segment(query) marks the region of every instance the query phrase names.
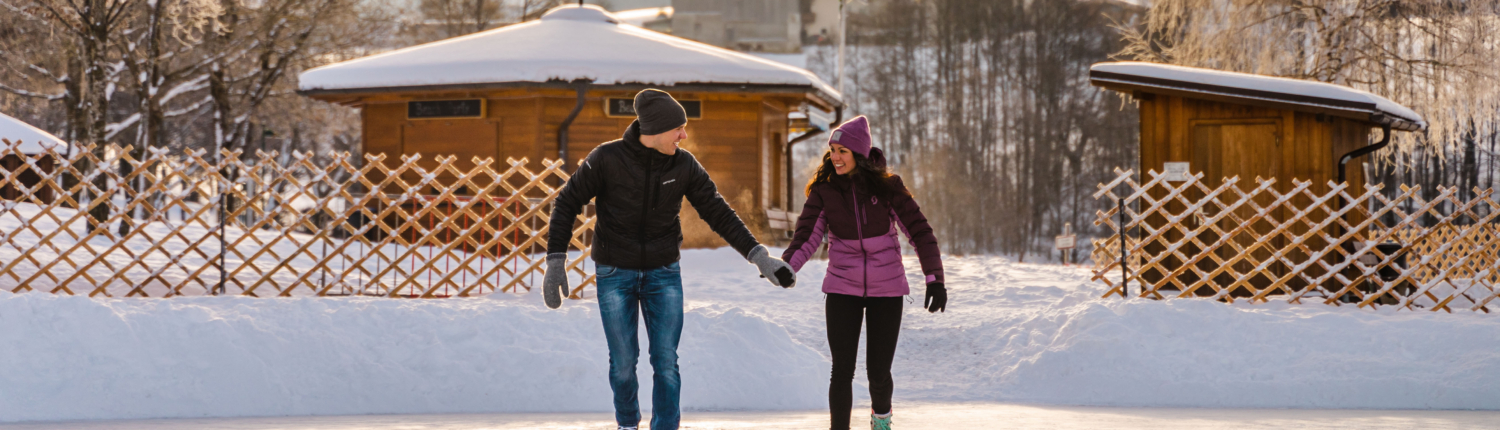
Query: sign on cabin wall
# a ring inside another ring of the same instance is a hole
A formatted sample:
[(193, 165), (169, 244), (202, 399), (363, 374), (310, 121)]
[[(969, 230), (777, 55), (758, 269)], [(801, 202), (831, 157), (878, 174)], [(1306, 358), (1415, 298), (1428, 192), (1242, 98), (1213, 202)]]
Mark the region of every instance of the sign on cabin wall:
[(407, 111), (407, 119), (440, 119), (463, 118), (485, 118), (485, 104), (483, 99), (466, 99), (464, 100), (447, 100), (413, 101), (408, 102)]
[[(606, 113), (607, 117), (622, 117), (633, 118), (637, 116), (636, 112), (633, 105), (634, 101), (632, 98), (607, 98), (605, 103)], [(678, 100), (685, 110), (688, 119), (702, 119), (701, 101), (697, 100)]]
[(1166, 181), (1180, 182), (1189, 180), (1190, 175), (1189, 171), (1190, 163), (1186, 162), (1164, 162), (1164, 175)]

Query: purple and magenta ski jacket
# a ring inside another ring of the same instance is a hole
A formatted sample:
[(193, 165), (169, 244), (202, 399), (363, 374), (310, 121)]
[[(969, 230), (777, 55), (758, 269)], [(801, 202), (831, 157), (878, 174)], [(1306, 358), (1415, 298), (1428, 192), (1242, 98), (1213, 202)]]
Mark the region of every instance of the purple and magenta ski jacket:
[(781, 257), (796, 270), (800, 270), (822, 244), (825, 236), (829, 239), (829, 263), (822, 289), (825, 293), (870, 297), (891, 297), (907, 295), (910, 290), (905, 276), (897, 230), (904, 230), (919, 259), (926, 282), (943, 282), (943, 271), (937, 241), (930, 225), (898, 176), (890, 177), (898, 191), (891, 199), (881, 199), (859, 189), (854, 182), (842, 175), (835, 175), (830, 181), (813, 185), (797, 223), (793, 240)]

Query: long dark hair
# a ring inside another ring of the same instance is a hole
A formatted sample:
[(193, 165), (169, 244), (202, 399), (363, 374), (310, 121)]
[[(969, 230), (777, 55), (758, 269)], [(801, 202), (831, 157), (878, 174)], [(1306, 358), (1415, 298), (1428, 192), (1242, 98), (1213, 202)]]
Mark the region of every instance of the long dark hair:
[[(871, 148), (872, 157), (866, 157), (858, 153), (851, 152), (855, 162), (855, 168), (850, 172), (849, 179), (855, 182), (857, 186), (882, 199), (889, 199), (901, 191), (895, 185), (891, 174), (884, 162), (884, 158), (879, 148)], [(813, 187), (817, 184), (831, 181), (837, 174), (831, 160), (831, 148), (823, 155), (821, 165), (806, 186), (805, 195), (810, 195)], [(875, 157), (878, 161), (870, 159)]]

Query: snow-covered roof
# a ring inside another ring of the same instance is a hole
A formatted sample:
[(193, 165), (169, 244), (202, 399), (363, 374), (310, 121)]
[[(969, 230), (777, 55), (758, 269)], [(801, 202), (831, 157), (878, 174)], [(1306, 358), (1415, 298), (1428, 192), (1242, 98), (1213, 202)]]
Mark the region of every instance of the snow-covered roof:
[(618, 22), (638, 26), (644, 26), (645, 22), (653, 21), (660, 18), (670, 18), (673, 16), (675, 9), (669, 5), (664, 7), (656, 7), (626, 10), (612, 12), (610, 13), (616, 17)]
[(831, 103), (840, 103), (838, 91), (807, 70), (626, 24), (617, 17), (593, 5), (575, 6), (557, 6), (538, 20), (315, 68), (300, 75), (300, 91), (306, 94), (356, 93), (364, 89), (470, 87), (492, 84), (539, 83), (585, 79), (604, 85), (741, 85), (805, 87)]
[(1320, 82), (1143, 62), (1109, 62), (1095, 64), (1091, 67), (1090, 78), (1094, 85), (1115, 89), (1152, 91), (1235, 101), (1298, 110), (1320, 112), (1367, 121), (1378, 124), (1388, 124), (1394, 129), (1419, 132), (1428, 126), (1423, 117), (1410, 109), (1378, 95), (1348, 87)]
[(17, 150), (22, 153), (29, 154), (43, 154), (47, 147), (55, 148), (54, 151), (62, 152), (67, 146), (63, 140), (47, 132), (4, 114), (0, 114), (0, 139), (8, 140), (18, 145)]

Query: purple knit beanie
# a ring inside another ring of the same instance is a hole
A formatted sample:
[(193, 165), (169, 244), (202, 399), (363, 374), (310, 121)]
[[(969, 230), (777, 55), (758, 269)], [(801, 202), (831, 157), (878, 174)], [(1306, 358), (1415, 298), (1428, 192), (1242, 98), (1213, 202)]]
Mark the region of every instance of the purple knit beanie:
[(869, 158), (872, 146), (869, 125), (865, 116), (860, 115), (838, 126), (830, 135), (829, 144), (839, 144), (864, 157)]

